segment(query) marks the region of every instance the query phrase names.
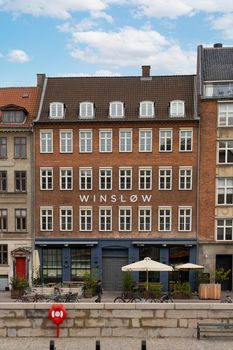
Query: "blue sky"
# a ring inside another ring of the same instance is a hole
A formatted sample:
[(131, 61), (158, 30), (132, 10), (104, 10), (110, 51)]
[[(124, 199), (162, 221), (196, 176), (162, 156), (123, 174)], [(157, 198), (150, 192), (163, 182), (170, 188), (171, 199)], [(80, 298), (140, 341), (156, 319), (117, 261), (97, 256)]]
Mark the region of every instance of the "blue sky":
[(233, 42), (233, 3), (228, 0), (195, 0), (195, 5), (193, 0), (41, 0), (23, 1), (19, 0), (0, 0), (0, 73), (0, 86), (13, 86), (36, 85), (36, 73), (44, 73), (49, 76), (118, 75), (141, 75), (141, 65), (152, 65), (151, 74), (155, 75), (195, 73), (196, 65), (196, 51), (197, 45), (212, 46), (215, 42), (220, 42), (230, 47)]

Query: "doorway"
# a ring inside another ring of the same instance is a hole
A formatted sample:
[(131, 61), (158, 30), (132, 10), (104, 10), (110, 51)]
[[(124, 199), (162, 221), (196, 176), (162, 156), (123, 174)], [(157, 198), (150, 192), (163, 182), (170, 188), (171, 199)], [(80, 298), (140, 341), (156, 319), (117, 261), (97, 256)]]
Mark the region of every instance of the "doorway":
[(121, 271), (121, 267), (128, 264), (128, 250), (126, 249), (104, 249), (103, 252), (103, 266), (102, 264), (103, 269), (102, 271), (103, 287), (104, 289), (110, 291), (118, 291), (122, 290), (122, 286), (123, 272)]
[(230, 270), (229, 278), (222, 283), (222, 290), (229, 291), (233, 290), (232, 289), (232, 255), (216, 255), (216, 269), (223, 268), (225, 269), (223, 270)]
[(26, 257), (17, 257), (15, 258), (16, 260), (15, 271), (17, 276), (20, 278), (26, 278)]

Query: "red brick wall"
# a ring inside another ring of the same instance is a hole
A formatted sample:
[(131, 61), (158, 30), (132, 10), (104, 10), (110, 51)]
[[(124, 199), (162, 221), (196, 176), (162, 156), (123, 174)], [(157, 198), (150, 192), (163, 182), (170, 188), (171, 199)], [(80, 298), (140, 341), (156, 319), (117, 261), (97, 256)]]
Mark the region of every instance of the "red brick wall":
[[(142, 123), (109, 123), (57, 124), (36, 124), (35, 130), (36, 178), (35, 182), (36, 206), (36, 236), (73, 237), (94, 237), (98, 238), (105, 237), (120, 237), (124, 238), (135, 237), (174, 237), (187, 238), (196, 236), (196, 197), (197, 175), (197, 131), (198, 123), (193, 121), (178, 121), (180, 122)], [(136, 203), (93, 203), (81, 204), (78, 199), (79, 194), (105, 194), (109, 195), (114, 194), (128, 196), (133, 193), (141, 197), (141, 194), (152, 194), (153, 200), (149, 203), (144, 204), (140, 201)], [(40, 206), (54, 206), (54, 233), (40, 232), (39, 214)], [(112, 206), (113, 214), (113, 231), (107, 233), (99, 232), (98, 216), (98, 206)], [(138, 231), (138, 209), (139, 205), (152, 206), (152, 232), (144, 234)], [(79, 205), (93, 205), (93, 232), (79, 232)], [(172, 206), (172, 232), (158, 232), (157, 226), (158, 206)], [(192, 206), (193, 210), (192, 221), (192, 232), (178, 232), (178, 205), (183, 206)], [(173, 191), (158, 191), (158, 170), (159, 166), (173, 166)], [(73, 232), (59, 232), (59, 209), (62, 205), (73, 206)], [(118, 232), (118, 206), (132, 206), (132, 232)], [(133, 186), (132, 191), (118, 191), (119, 166), (133, 166)], [(139, 128), (153, 128), (153, 151), (149, 153), (139, 153), (138, 146)], [(179, 173), (179, 166), (193, 166), (193, 184), (192, 191), (179, 191), (178, 187)], [(119, 128), (133, 128), (133, 153), (119, 153)], [(152, 166), (152, 191), (138, 191), (138, 166)], [(60, 154), (59, 149), (59, 129), (73, 129), (73, 154)], [(93, 191), (79, 191), (78, 171), (80, 167), (93, 167)], [(93, 153), (79, 154), (79, 129), (93, 129)], [(173, 153), (159, 152), (159, 128), (173, 128)], [(187, 128), (193, 127), (193, 152), (179, 152), (179, 131), (180, 127)], [(113, 129), (113, 153), (99, 153), (99, 131), (103, 128)], [(59, 191), (59, 167), (73, 167), (73, 191)], [(113, 167), (113, 191), (99, 191), (99, 167)], [(53, 154), (40, 154), (40, 132), (42, 128), (53, 129)], [(40, 167), (53, 167), (54, 180), (53, 191), (40, 191)]]

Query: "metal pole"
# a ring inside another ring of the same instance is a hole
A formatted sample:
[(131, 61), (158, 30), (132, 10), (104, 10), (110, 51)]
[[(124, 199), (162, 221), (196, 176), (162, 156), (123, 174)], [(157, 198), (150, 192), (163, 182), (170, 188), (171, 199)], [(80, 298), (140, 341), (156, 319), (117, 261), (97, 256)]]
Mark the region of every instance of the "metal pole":
[(147, 350), (146, 344), (146, 340), (142, 340), (141, 345), (141, 350)]
[(50, 343), (49, 350), (56, 350), (56, 349), (55, 345), (54, 340), (50, 340)]
[(96, 340), (96, 345), (95, 350), (100, 350), (100, 341), (98, 340)]

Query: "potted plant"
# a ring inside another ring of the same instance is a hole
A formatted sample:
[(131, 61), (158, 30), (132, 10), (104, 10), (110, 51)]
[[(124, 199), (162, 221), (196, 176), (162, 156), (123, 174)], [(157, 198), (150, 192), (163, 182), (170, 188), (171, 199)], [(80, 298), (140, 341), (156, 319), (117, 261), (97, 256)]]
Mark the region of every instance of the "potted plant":
[(210, 277), (211, 280), (215, 282), (216, 283), (210, 283), (204, 284), (206, 283), (201, 283), (199, 286), (198, 292), (200, 300), (201, 299), (210, 299), (217, 300), (221, 298), (221, 285), (225, 280), (229, 279), (229, 275), (231, 271), (232, 270), (226, 270), (223, 268), (219, 268), (214, 271), (210, 271), (209, 273)]
[(90, 271), (90, 273), (85, 273), (84, 277), (83, 292), (83, 296), (87, 298), (90, 298), (96, 294), (96, 287), (97, 279), (93, 271)]
[(190, 298), (192, 294), (191, 287), (189, 282), (178, 282), (174, 284), (174, 289), (172, 293), (172, 297), (175, 299), (188, 299)]
[(26, 278), (21, 278), (16, 275), (17, 276), (12, 277), (11, 280), (11, 298), (14, 299), (15, 299), (24, 294), (25, 289), (28, 287), (28, 282)]

